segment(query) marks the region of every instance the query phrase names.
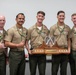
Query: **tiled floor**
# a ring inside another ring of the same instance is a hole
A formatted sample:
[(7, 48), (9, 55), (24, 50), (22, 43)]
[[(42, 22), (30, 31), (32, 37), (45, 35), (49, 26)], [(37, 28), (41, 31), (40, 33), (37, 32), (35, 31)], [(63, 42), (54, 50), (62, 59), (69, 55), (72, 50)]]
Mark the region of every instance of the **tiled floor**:
[[(51, 75), (51, 62), (47, 62), (46, 66), (47, 64), (46, 69), (46, 75)], [(27, 61), (26, 64), (25, 75), (30, 75), (29, 67), (29, 63)], [(71, 75), (70, 72), (70, 67), (68, 63), (67, 71), (67, 75)], [(9, 75), (9, 66), (7, 64), (7, 70), (6, 71), (7, 75)], [(38, 70), (38, 68), (36, 73), (38, 73), (35, 75), (39, 75)], [(58, 70), (58, 75), (60, 75), (59, 72)]]

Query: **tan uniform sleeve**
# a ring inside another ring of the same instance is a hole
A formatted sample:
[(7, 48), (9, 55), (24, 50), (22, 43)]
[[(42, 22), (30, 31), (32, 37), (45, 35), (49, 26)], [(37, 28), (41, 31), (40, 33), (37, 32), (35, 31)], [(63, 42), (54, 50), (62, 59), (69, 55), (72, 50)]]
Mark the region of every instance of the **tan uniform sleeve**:
[(54, 35), (54, 28), (52, 27), (50, 27), (50, 34), (49, 32), (50, 37), (53, 37)]
[(71, 38), (71, 30), (69, 26), (68, 38)]
[(7, 35), (5, 37), (5, 41), (12, 41), (13, 37), (13, 29), (9, 29), (8, 31), (7, 29)]
[(27, 38), (27, 40), (30, 40), (31, 38), (31, 34), (32, 30), (30, 29), (28, 29)]
[(28, 30), (26, 30), (26, 38), (24, 39), (28, 40)]

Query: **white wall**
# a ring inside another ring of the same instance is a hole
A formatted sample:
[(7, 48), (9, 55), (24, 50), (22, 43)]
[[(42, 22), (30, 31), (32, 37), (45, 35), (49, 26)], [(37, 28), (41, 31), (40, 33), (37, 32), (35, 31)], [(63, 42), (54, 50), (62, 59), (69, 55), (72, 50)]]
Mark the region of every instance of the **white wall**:
[(44, 24), (46, 24), (48, 28), (57, 22), (57, 20), (56, 15), (59, 10), (64, 10), (66, 14), (66, 16), (65, 23), (69, 25), (71, 28), (72, 26), (73, 25), (71, 21), (71, 17), (70, 17), (72, 13), (75, 13), (76, 11), (76, 0), (0, 0), (0, 14), (4, 14), (6, 17), (7, 22), (6, 23), (5, 29), (7, 29), (14, 25), (15, 23), (15, 17), (18, 13), (23, 12), (24, 13), (26, 17), (26, 21), (24, 25), (27, 29), (28, 28), (33, 25), (36, 21), (36, 14), (39, 10), (43, 10), (46, 14), (44, 22)]
[(24, 25), (27, 29), (28, 28), (34, 24), (35, 24), (36, 20), (36, 15), (39, 10), (41, 10), (45, 12), (46, 14), (44, 22), (45, 25), (49, 28), (54, 24), (58, 21), (57, 20), (56, 16), (58, 11), (60, 10), (64, 10), (66, 14), (66, 16), (65, 23), (69, 25), (71, 28), (73, 25), (73, 23), (71, 21), (71, 14), (76, 12), (76, 0), (0, 0), (0, 16), (2, 14), (6, 16), (6, 24), (5, 29), (7, 29), (14, 25), (15, 25), (15, 18), (17, 14), (21, 12), (25, 14), (26, 18), (26, 21)]

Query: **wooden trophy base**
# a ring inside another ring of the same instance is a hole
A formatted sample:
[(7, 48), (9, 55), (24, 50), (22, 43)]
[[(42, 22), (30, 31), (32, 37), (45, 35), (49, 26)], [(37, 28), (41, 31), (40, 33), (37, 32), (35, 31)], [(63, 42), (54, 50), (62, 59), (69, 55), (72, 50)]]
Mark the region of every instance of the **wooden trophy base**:
[(47, 46), (43, 41), (43, 44), (39, 47), (32, 50), (32, 54), (67, 54), (69, 52), (67, 48), (62, 48), (57, 45), (58, 44), (51, 46)]

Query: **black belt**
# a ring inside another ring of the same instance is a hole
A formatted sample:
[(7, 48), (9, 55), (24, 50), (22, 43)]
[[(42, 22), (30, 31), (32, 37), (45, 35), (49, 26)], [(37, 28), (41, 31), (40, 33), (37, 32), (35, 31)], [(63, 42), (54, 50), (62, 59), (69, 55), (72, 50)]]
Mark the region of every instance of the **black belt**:
[(10, 48), (10, 51), (23, 51), (23, 49), (14, 48)]

